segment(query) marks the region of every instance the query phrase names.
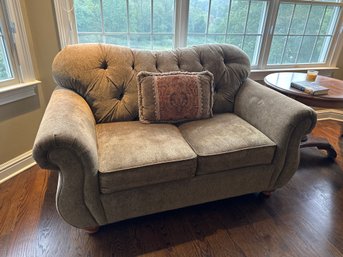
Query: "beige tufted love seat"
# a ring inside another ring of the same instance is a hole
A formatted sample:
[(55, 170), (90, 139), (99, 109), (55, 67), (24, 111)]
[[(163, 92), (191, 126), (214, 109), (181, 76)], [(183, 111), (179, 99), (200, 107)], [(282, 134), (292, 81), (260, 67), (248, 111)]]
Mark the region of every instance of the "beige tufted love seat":
[[(53, 76), (58, 86), (53, 93), (40, 126), (34, 145), (33, 154), (36, 161), (43, 168), (59, 172), (59, 180), (56, 199), (58, 211), (65, 221), (78, 228), (88, 229), (130, 218), (207, 202), (255, 192), (272, 191), (285, 185), (296, 171), (299, 160), (299, 146), (301, 138), (312, 130), (316, 122), (315, 112), (310, 108), (289, 98), (271, 90), (248, 78), (250, 71), (250, 64), (247, 55), (238, 48), (231, 45), (205, 45), (167, 51), (143, 51), (113, 45), (97, 44), (82, 44), (65, 47), (56, 57), (53, 63)], [(159, 73), (179, 71), (190, 72), (208, 71), (213, 74), (213, 117), (204, 119), (175, 123), (157, 123), (145, 124), (139, 121), (137, 83), (137, 74), (141, 71)]]

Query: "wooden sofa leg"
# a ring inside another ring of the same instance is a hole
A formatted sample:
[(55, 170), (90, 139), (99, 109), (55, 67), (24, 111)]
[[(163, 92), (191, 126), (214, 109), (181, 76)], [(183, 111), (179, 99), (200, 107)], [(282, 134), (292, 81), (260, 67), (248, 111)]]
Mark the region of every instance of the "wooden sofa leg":
[(98, 226), (93, 226), (95, 227), (91, 227), (83, 228), (84, 231), (89, 234), (93, 234), (97, 232), (98, 232), (98, 231), (100, 227)]
[(262, 191), (261, 194), (265, 197), (270, 197), (275, 190), (270, 190), (272, 191)]

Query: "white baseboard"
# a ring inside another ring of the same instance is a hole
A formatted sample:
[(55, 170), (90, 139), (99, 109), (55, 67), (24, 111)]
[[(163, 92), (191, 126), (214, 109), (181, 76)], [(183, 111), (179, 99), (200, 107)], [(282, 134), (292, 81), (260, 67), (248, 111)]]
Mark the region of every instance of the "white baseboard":
[(7, 162), (0, 165), (0, 184), (31, 167), (36, 164), (36, 163), (32, 157), (32, 150), (29, 151), (18, 156)]

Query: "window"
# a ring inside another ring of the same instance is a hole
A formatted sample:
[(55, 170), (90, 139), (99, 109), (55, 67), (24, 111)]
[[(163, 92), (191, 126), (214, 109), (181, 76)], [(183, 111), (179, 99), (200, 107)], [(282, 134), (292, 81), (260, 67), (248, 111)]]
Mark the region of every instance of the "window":
[(187, 45), (194, 45), (206, 43), (226, 43), (233, 44), (241, 48), (249, 55), (252, 65), (257, 65), (265, 21), (267, 11), (268, 1), (230, 0), (232, 1), (212, 0), (203, 1), (195, 0), (190, 0), (189, 11), (189, 18), (187, 40)]
[(34, 87), (40, 82), (35, 79), (33, 68), (22, 15), (21, 13), (20, 0), (5, 0), (0, 2), (0, 105), (6, 104), (24, 98), (35, 95)]
[(127, 1), (119, 0), (76, 0), (74, 1), (78, 40), (80, 43), (87, 42), (103, 42), (129, 46), (134, 48), (147, 49), (168, 49), (172, 48), (173, 44), (174, 27), (173, 25), (174, 5), (173, 1), (167, 0), (131, 0)]
[[(207, 43), (228, 43), (236, 45), (244, 50), (249, 56), (254, 69), (304, 67), (335, 66), (335, 60), (334, 51), (340, 51), (339, 41), (342, 41), (341, 29), (338, 25), (342, 19), (343, 0), (181, 0), (55, 0), (56, 11), (59, 18), (62, 45), (75, 43), (102, 42), (129, 46), (133, 48), (146, 49), (169, 49)], [(63, 27), (71, 28), (68, 32)]]
[(13, 78), (11, 65), (8, 58), (7, 47), (6, 47), (4, 35), (2, 31), (2, 26), (0, 23), (0, 80), (1, 82), (9, 79)]
[(13, 73), (12, 62), (9, 51), (8, 44), (8, 34), (5, 28), (5, 23), (4, 14), (2, 8), (0, 8), (0, 85), (4, 85), (14, 81), (15, 77)]
[(268, 61), (268, 64), (291, 64), (314, 63), (325, 63), (329, 48), (331, 44), (334, 34), (339, 15), (340, 8), (338, 6), (322, 4), (294, 3), (285, 2), (280, 4), (279, 10), (275, 26), (270, 53)]

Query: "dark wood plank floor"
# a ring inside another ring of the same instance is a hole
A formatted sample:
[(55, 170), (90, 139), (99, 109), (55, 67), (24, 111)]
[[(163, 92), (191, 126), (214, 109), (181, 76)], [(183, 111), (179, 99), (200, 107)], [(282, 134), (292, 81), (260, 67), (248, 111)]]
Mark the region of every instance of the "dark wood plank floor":
[(331, 121), (325, 121), (318, 124), (313, 134), (328, 138), (338, 152), (337, 162), (331, 162), (326, 159), (324, 153), (314, 149), (303, 149), (301, 155), (301, 163), (297, 172), (288, 185), (277, 191), (269, 199), (253, 194), (202, 205), (129, 220), (103, 227), (97, 234), (91, 236), (66, 224), (58, 215), (55, 209), (55, 194), (57, 182), (56, 174), (40, 169), (36, 166), (0, 185), (0, 256), (122, 256), (213, 256), (217, 257), (224, 256), (316, 257), (343, 256), (343, 139), (339, 137), (339, 123)]

